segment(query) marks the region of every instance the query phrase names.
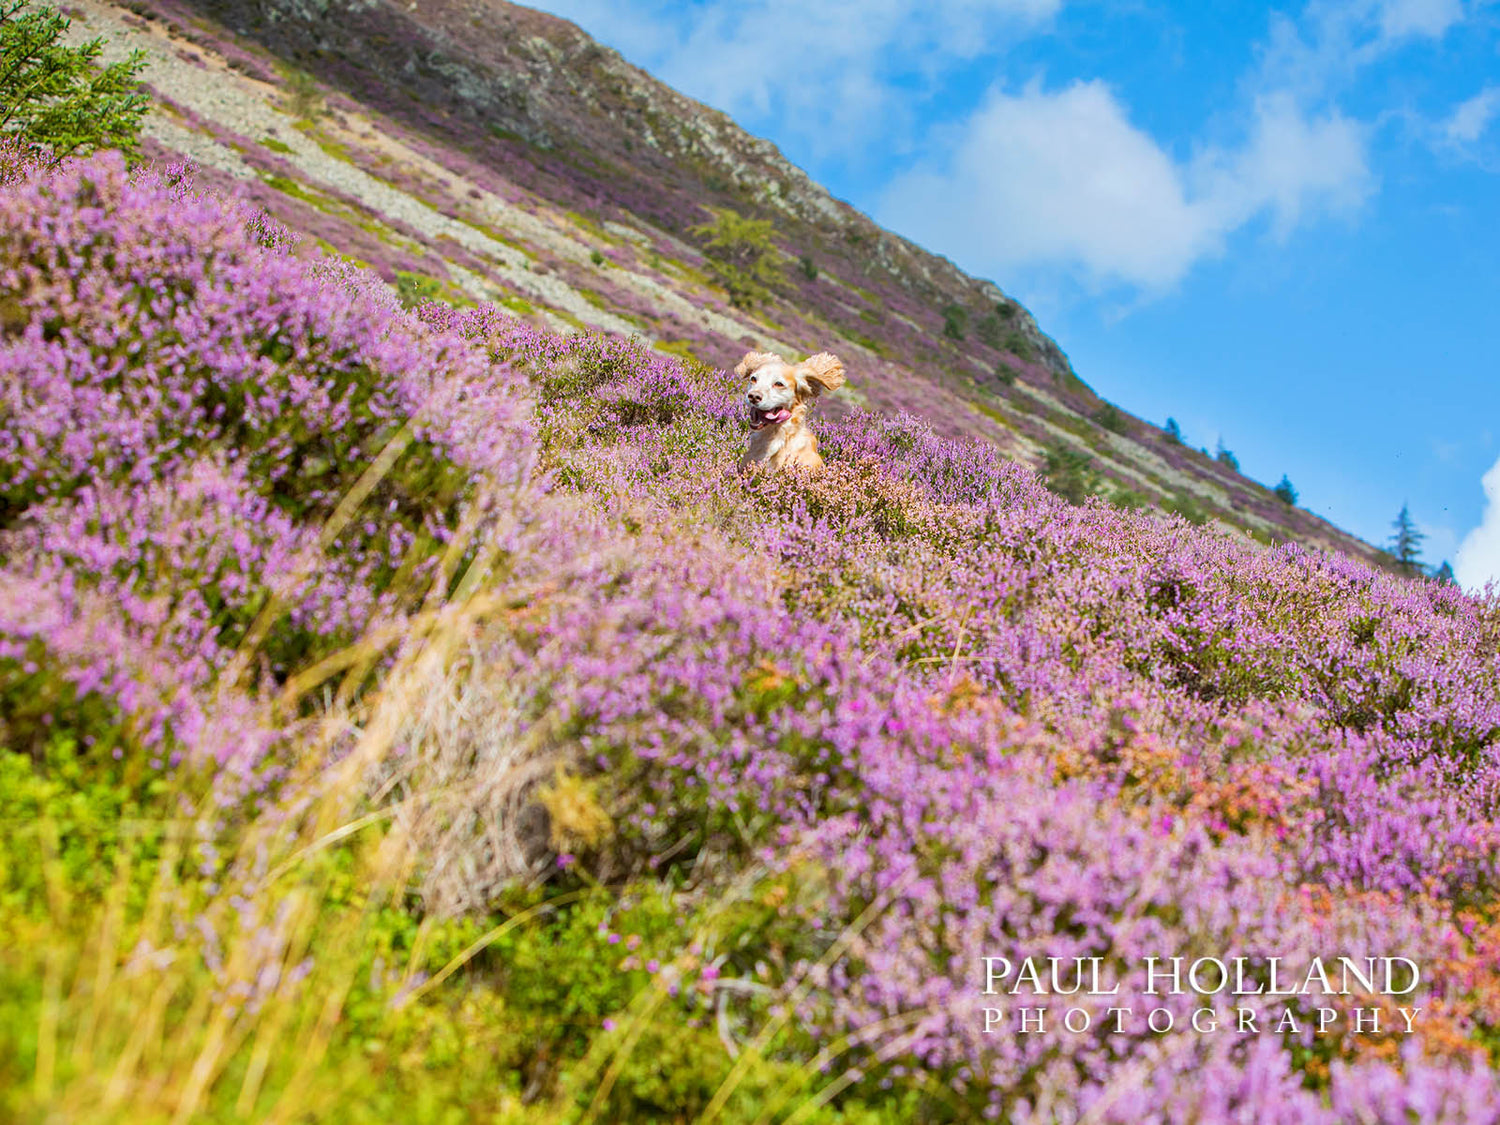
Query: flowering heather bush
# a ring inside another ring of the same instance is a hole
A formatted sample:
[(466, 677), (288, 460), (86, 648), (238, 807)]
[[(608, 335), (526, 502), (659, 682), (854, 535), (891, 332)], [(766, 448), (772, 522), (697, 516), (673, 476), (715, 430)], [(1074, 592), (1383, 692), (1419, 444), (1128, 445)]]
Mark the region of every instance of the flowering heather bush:
[[(181, 170), (130, 177), (117, 157), (106, 157), (19, 181), (0, 198), (0, 503), (0, 527), (7, 570), (51, 589), (58, 622), (84, 615), (81, 600), (111, 603), (121, 631), (175, 666), (175, 688), (201, 690), (221, 671), (269, 597), (288, 604), (262, 648), (275, 676), (405, 607), (392, 582), (429, 571), (476, 482), (514, 484), (530, 471), (516, 378), (461, 343), (406, 318), (384, 286), (340, 265), (294, 257), (288, 236), (248, 209), (196, 191)], [(50, 643), (31, 604), (8, 602), (0, 632)], [(99, 684), (117, 653), (96, 650), (68, 674), (81, 689)], [(381, 466), (357, 516), (335, 512), (373, 463)], [(166, 737), (167, 713), (158, 708), (141, 729), (146, 745)]]
[[(154, 972), (166, 983), (155, 1026), (190, 1054), (135, 1051), (128, 1022), (110, 1039), (99, 930), (30, 974), (58, 985), (16, 1002), (30, 1034), (3, 1033), (38, 1077), (6, 1104), (17, 1113), (117, 1106), (127, 1091), (166, 1115), (279, 1113), (318, 1090), (362, 1089), (359, 1104), (474, 1108), (520, 1121), (539, 1103), (566, 1120), (868, 1121), (1491, 1121), (1500, 1119), (1496, 805), (1500, 790), (1500, 606), (1296, 547), (1266, 551), (1174, 520), (1063, 501), (987, 447), (939, 438), (916, 420), (855, 413), (818, 424), (828, 471), (816, 477), (736, 474), (745, 431), (728, 376), (619, 338), (546, 335), (489, 309), (401, 308), (364, 275), (292, 253), (285, 235), (177, 175), (133, 177), (105, 158), (24, 178), (0, 200), (0, 720), (0, 791), (8, 817), (76, 826), (45, 875), (0, 867), (14, 907), (0, 929), (18, 949), (58, 922), (58, 886), (93, 906), (119, 950), (120, 1012), (140, 1010)], [(1222, 955), (1266, 957), (1406, 956), (1423, 966), (1422, 1014), (1407, 1036), (1389, 996), (1148, 996), (1131, 970), (1143, 959)], [(1121, 993), (1070, 998), (1092, 1019), (1089, 1033), (984, 1034), (983, 957), (1099, 957)], [(188, 857), (120, 845), (122, 808), (181, 809), (192, 788), (160, 780), (173, 762), (197, 763), (225, 784)], [(1159, 1035), (1143, 1018), (1159, 1006), (1181, 1025), (1208, 1007), (1224, 1031)], [(1347, 1031), (1359, 1006), (1385, 1005), (1379, 1035)], [(175, 890), (139, 882), (143, 871), (177, 871)], [(120, 891), (100, 885), (112, 853), (118, 847)], [(1313, 1034), (1319, 1008), (1338, 1014), (1338, 1032)], [(1255, 1034), (1233, 1032), (1237, 1005), (1259, 1021)], [(1139, 1014), (1113, 1034), (1111, 1006)]]

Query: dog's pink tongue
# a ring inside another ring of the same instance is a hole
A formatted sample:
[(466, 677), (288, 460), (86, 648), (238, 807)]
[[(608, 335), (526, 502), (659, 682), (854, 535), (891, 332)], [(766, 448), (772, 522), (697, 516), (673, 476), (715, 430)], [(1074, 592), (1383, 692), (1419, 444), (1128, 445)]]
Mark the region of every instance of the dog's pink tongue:
[(778, 423), (786, 420), (790, 415), (790, 410), (787, 408), (780, 408), (766, 413), (765, 417), (769, 421)]

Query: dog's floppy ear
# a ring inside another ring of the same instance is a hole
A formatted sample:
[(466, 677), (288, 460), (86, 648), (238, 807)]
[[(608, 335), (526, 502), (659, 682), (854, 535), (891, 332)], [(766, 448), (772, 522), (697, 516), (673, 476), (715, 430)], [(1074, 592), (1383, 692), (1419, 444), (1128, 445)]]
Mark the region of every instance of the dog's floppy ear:
[(825, 391), (834, 391), (845, 382), (845, 370), (842, 361), (830, 353), (824, 352), (810, 357), (796, 368), (798, 383), (804, 388), (806, 393), (816, 395)]
[(750, 351), (733, 370), (736, 375), (743, 378), (769, 363), (776, 362), (782, 362), (782, 357), (775, 353)]

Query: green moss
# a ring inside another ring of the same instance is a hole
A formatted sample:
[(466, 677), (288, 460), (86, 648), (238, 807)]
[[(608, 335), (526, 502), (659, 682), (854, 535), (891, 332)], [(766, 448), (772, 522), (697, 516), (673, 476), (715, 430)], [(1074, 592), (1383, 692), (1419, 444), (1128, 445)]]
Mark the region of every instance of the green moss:
[(261, 173), (261, 179), (266, 185), (282, 193), (305, 202), (321, 211), (331, 212), (332, 208), (328, 199), (288, 176), (277, 173)]
[(612, 303), (603, 294), (583, 286), (579, 286), (574, 289), (588, 304), (600, 310), (613, 313), (617, 311)]
[(981, 400), (970, 400), (970, 405), (977, 411), (1008, 430), (1015, 431), (1015, 426), (1008, 416), (995, 407)]
[(295, 127), (316, 144), (324, 153), (341, 162), (350, 164), (354, 163), (352, 155), (346, 146), (330, 137), (316, 122), (308, 120), (297, 121)]
[(594, 238), (598, 240), (613, 243), (614, 239), (610, 237), (599, 222), (595, 219), (572, 210), (568, 210), (563, 213), (573, 224), (581, 228)]
[(689, 342), (682, 340), (670, 340), (665, 339), (657, 341), (654, 345), (655, 349), (696, 363), (710, 366), (704, 358), (697, 353)]
[(403, 307), (412, 308), (425, 302), (439, 297), (444, 288), (444, 283), (438, 279), (409, 271), (398, 270), (395, 289)]
[(487, 130), (491, 135), (497, 139), (525, 144), (525, 138), (519, 134), (504, 128), (497, 124), (492, 123), (487, 126)]
[(834, 323), (833, 327), (836, 332), (844, 338), (883, 358), (888, 358), (890, 354), (888, 347), (881, 342), (857, 330), (840, 325)]

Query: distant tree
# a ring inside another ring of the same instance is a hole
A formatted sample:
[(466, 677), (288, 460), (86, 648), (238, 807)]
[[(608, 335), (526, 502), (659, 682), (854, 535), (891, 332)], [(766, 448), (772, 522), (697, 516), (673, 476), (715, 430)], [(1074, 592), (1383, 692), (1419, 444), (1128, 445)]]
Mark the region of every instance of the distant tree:
[(981, 319), (976, 327), (976, 332), (982, 342), (994, 349), (1001, 349), (1005, 344), (1008, 323), (1016, 316), (1017, 307), (1014, 302), (1005, 299), (996, 303), (993, 312)]
[(285, 105), (288, 112), (299, 121), (313, 122), (324, 113), (325, 104), (322, 92), (314, 78), (306, 72), (299, 69), (289, 69), (285, 77)]
[(1045, 451), (1044, 483), (1050, 490), (1075, 504), (1082, 504), (1088, 495), (1098, 491), (1098, 474), (1093, 468), (1093, 457), (1063, 442), (1056, 442)]
[(1174, 418), (1168, 417), (1163, 428), (1164, 433), (1168, 441), (1173, 444), (1182, 444), (1182, 433), (1178, 423)]
[(1273, 490), (1274, 495), (1290, 506), (1296, 506), (1299, 494), (1285, 473)]
[(1177, 514), (1189, 522), (1200, 526), (1208, 523), (1211, 517), (1209, 513), (1198, 501), (1194, 496), (1186, 492), (1178, 492), (1169, 500), (1163, 504), (1163, 508), (1170, 513)]
[(815, 281), (819, 275), (819, 271), (817, 266), (810, 255), (803, 254), (799, 259), (799, 268), (805, 279), (809, 281)]
[(700, 238), (711, 269), (736, 306), (746, 307), (768, 296), (770, 287), (781, 278), (779, 253), (773, 242), (774, 228), (770, 220), (748, 218), (729, 208), (713, 208), (713, 220), (688, 228), (690, 233)]
[(943, 309), (944, 326), (943, 331), (944, 336), (957, 341), (961, 341), (965, 338), (968, 321), (968, 311), (958, 304), (950, 304)]
[(1239, 462), (1235, 456), (1224, 444), (1221, 437), (1216, 445), (1215, 460), (1236, 472), (1240, 470)]
[(104, 44), (99, 37), (72, 47), (63, 42), (72, 22), (52, 6), (31, 4), (29, 0), (0, 0), (0, 134), (10, 135), (58, 160), (102, 148), (116, 148), (132, 155), (137, 149), (141, 120), (150, 104), (137, 78), (145, 64), (145, 53), (136, 50), (123, 60), (104, 67), (97, 66)]
[(1410, 513), (1408, 504), (1404, 504), (1393, 525), (1394, 533), (1390, 540), (1390, 552), (1396, 563), (1403, 571), (1414, 574), (1419, 572), (1421, 558), (1421, 544), (1426, 538), (1425, 534), (1419, 531)]
[(1128, 430), (1128, 425), (1123, 414), (1113, 404), (1105, 403), (1094, 415), (1094, 421), (1105, 430), (1119, 434), (1125, 434)]
[(1441, 584), (1450, 585), (1457, 585), (1455, 574), (1449, 562), (1445, 560), (1433, 571), (1432, 576), (1435, 581)]
[(1009, 332), (1004, 341), (1004, 349), (1023, 361), (1028, 362), (1034, 358), (1035, 350), (1029, 339), (1018, 329)]

